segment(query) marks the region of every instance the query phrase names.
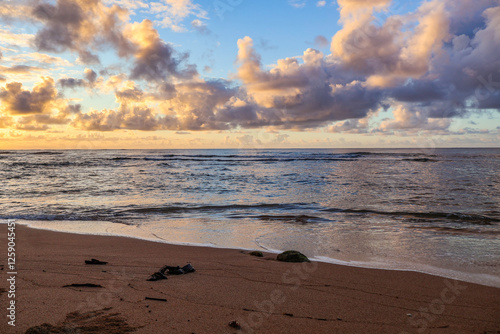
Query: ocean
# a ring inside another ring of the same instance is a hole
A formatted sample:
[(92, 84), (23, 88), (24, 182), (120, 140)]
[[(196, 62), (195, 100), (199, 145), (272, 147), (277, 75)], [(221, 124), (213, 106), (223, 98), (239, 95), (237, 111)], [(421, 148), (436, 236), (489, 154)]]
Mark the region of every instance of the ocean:
[(37, 228), (88, 234), (118, 235), (176, 244), (191, 244), (225, 248), (254, 249), (275, 252), (291, 249), (299, 250), (315, 260), (363, 267), (420, 271), (492, 286), (500, 286), (500, 149), (275, 149), (205, 150), (75, 150), (53, 151), (0, 151), (0, 221), (4, 223), (11, 220)]

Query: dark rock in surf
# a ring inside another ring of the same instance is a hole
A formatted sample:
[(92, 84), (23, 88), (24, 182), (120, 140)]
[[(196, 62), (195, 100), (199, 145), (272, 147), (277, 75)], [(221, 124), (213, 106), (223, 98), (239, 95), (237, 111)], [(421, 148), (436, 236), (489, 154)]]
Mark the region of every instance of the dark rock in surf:
[(253, 251), (249, 253), (250, 255), (258, 257), (263, 257), (263, 253), (259, 251)]
[(288, 250), (278, 255), (277, 258), (278, 261), (287, 262), (310, 262), (310, 260), (303, 254), (297, 251), (292, 250)]

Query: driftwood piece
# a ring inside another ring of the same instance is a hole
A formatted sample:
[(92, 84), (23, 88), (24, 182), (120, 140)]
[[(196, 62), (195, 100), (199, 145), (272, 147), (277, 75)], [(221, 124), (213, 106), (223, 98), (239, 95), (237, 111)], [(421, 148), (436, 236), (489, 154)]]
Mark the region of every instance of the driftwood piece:
[(167, 302), (167, 300), (162, 298), (146, 297), (145, 296), (145, 300), (149, 300), (158, 301)]
[(78, 283), (73, 283), (75, 284), (66, 285), (62, 287), (85, 287), (98, 288), (102, 288), (103, 286), (97, 284), (87, 283), (80, 284)]
[(85, 264), (92, 265), (105, 265), (109, 262), (101, 261), (96, 259), (93, 259), (89, 260), (85, 260)]

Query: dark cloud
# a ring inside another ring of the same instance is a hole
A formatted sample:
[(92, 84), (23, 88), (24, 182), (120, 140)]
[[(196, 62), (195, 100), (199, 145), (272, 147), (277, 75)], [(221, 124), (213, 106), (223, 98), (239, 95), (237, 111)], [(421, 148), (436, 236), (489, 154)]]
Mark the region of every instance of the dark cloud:
[(85, 80), (81, 79), (69, 78), (58, 79), (58, 84), (63, 88), (69, 88), (74, 89), (80, 87), (84, 87), (86, 84)]
[(63, 113), (68, 114), (76, 114), (81, 112), (81, 105), (79, 104), (75, 104), (77, 105), (69, 105), (64, 109)]
[(24, 65), (14, 65), (16, 66), (8, 67), (4, 66), (0, 66), (0, 71), (4, 73), (17, 74), (25, 74), (30, 73), (34, 71), (38, 71), (42, 70), (40, 67)]
[(57, 92), (52, 78), (43, 78), (42, 82), (35, 85), (32, 91), (22, 89), (22, 83), (15, 82), (9, 83), (4, 87), (0, 88), (0, 99), (2, 102), (2, 110), (7, 113), (12, 115), (35, 114), (44, 113), (56, 100), (57, 96)]
[(96, 81), (97, 79), (97, 73), (91, 69), (86, 68), (84, 74), (85, 72), (85, 78), (89, 84), (90, 85), (92, 86)]
[(197, 75), (196, 66), (188, 64), (183, 65), (190, 55), (186, 53), (182, 54), (178, 54), (171, 45), (167, 44), (160, 38), (158, 33), (153, 27), (153, 23), (149, 20), (145, 20), (140, 23), (135, 23), (128, 27), (126, 34), (137, 46), (134, 64), (129, 77), (134, 80), (141, 79), (149, 81), (163, 81), (173, 77), (184, 79), (188, 79)]
[(37, 34), (35, 38), (35, 44), (39, 50), (57, 52), (63, 52), (68, 49), (74, 49), (77, 47), (76, 42), (80, 38), (79, 34), (84, 18), (84, 14), (78, 3), (71, 1), (57, 1), (57, 5), (43, 3), (37, 6), (33, 10), (33, 16), (47, 24)]
[(414, 80), (409, 84), (392, 90), (392, 96), (403, 102), (411, 102), (414, 106), (426, 112), (429, 117), (442, 118), (460, 117), (488, 109), (500, 110), (500, 56), (495, 50), (500, 49), (500, 40), (496, 37), (500, 28), (500, 7), (493, 7), (486, 10), (483, 14), (485, 24), (482, 29), (476, 29), (471, 38), (465, 35), (455, 36), (450, 44), (443, 47), (447, 56), (435, 57), (432, 61), (433, 70), (427, 76), (435, 78), (431, 81), (425, 78)]
[(161, 104), (162, 113), (169, 117), (168, 122), (165, 123), (165, 127), (172, 130), (221, 130), (231, 128), (230, 124), (225, 120), (220, 112), (235, 94), (236, 90), (230, 87), (230, 82), (223, 80), (212, 80), (208, 81), (192, 82), (179, 84), (175, 86), (175, 95), (172, 91), (170, 98)]
[(498, 0), (476, 0), (474, 1), (447, 1), (447, 7), (450, 14), (450, 33), (457, 36), (464, 35), (472, 38), (478, 29), (484, 29), (486, 25), (486, 21), (483, 12), (488, 8), (498, 5)]
[(171, 84), (167, 82), (162, 82), (162, 83), (158, 85), (157, 89), (154, 95), (159, 100), (168, 100), (176, 96), (177, 91), (175, 85)]
[(434, 81), (418, 80), (409, 80), (406, 84), (402, 86), (396, 87), (394, 89), (390, 90), (389, 94), (398, 101), (405, 102), (423, 102), (437, 100), (444, 98), (446, 96), (446, 92), (445, 87), (442, 87), (439, 83)]
[[(327, 62), (323, 54), (317, 50), (309, 49), (302, 55), (303, 65), (295, 57), (282, 60), (270, 71), (263, 71), (260, 61), (260, 57), (253, 48), (252, 41), (249, 37), (239, 40), (239, 54), (238, 59), (240, 66), (238, 70), (239, 77), (243, 82), (255, 106), (251, 114), (253, 120), (247, 124), (243, 122), (243, 126), (253, 127), (270, 125), (285, 128), (301, 129), (312, 128), (328, 124), (334, 121), (365, 117), (369, 111), (379, 107), (383, 94), (380, 89), (369, 89), (361, 82), (352, 79), (346, 83), (342, 75), (335, 75), (342, 70), (334, 63)], [(244, 110), (251, 111), (247, 105), (243, 108), (237, 108), (239, 115)], [(227, 113), (233, 113), (230, 109)]]
[(63, 78), (58, 80), (58, 84), (63, 88), (67, 88), (74, 89), (82, 87), (86, 87), (93, 88), (96, 82), (97, 78), (97, 73), (92, 70), (88, 68), (84, 70), (84, 78), (86, 79), (68, 78)]
[(122, 101), (124, 100), (141, 101), (145, 96), (144, 92), (140, 89), (135, 86), (134, 87), (128, 88), (123, 89), (115, 92), (115, 97), (116, 95), (117, 100)]
[(35, 36), (34, 43), (38, 50), (53, 52), (62, 52), (69, 50), (78, 52), (80, 61), (86, 63), (99, 63), (99, 58), (94, 52), (104, 45), (113, 45), (120, 56), (129, 56), (135, 48), (122, 34), (124, 21), (127, 16), (127, 11), (118, 6), (106, 7), (99, 1), (57, 0), (56, 4), (42, 3), (34, 7), (31, 14), (37, 20), (44, 24)]

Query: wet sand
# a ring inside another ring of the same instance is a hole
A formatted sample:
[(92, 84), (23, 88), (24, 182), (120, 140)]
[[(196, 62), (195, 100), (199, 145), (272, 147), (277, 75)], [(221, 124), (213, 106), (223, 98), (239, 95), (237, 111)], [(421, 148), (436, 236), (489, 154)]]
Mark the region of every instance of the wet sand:
[[(8, 325), (7, 308), (11, 299), (8, 295), (7, 246), (0, 253), (0, 265), (2, 276), (0, 303), (3, 313), (0, 325), (0, 333), (23, 333), (36, 325), (39, 333), (134, 333), (491, 333), (500, 333), (500, 289), (452, 280), (420, 273), (359, 268), (322, 263), (286, 263), (275, 261), (276, 255), (264, 253), (264, 258), (254, 257), (243, 251), (163, 244), (128, 238), (80, 235), (38, 230), (16, 225), (16, 271), (15, 280), (16, 300), (15, 328)], [(182, 266), (190, 262), (197, 272), (184, 275), (168, 276), (167, 280), (147, 281), (150, 275), (165, 265)], [(7, 245), (7, 224), (0, 226), (1, 245)], [(92, 258), (107, 261), (108, 265), (86, 265), (84, 261)], [(92, 283), (101, 287), (63, 287), (67, 285)], [(228, 325), (233, 321), (240, 325), (241, 330)]]

